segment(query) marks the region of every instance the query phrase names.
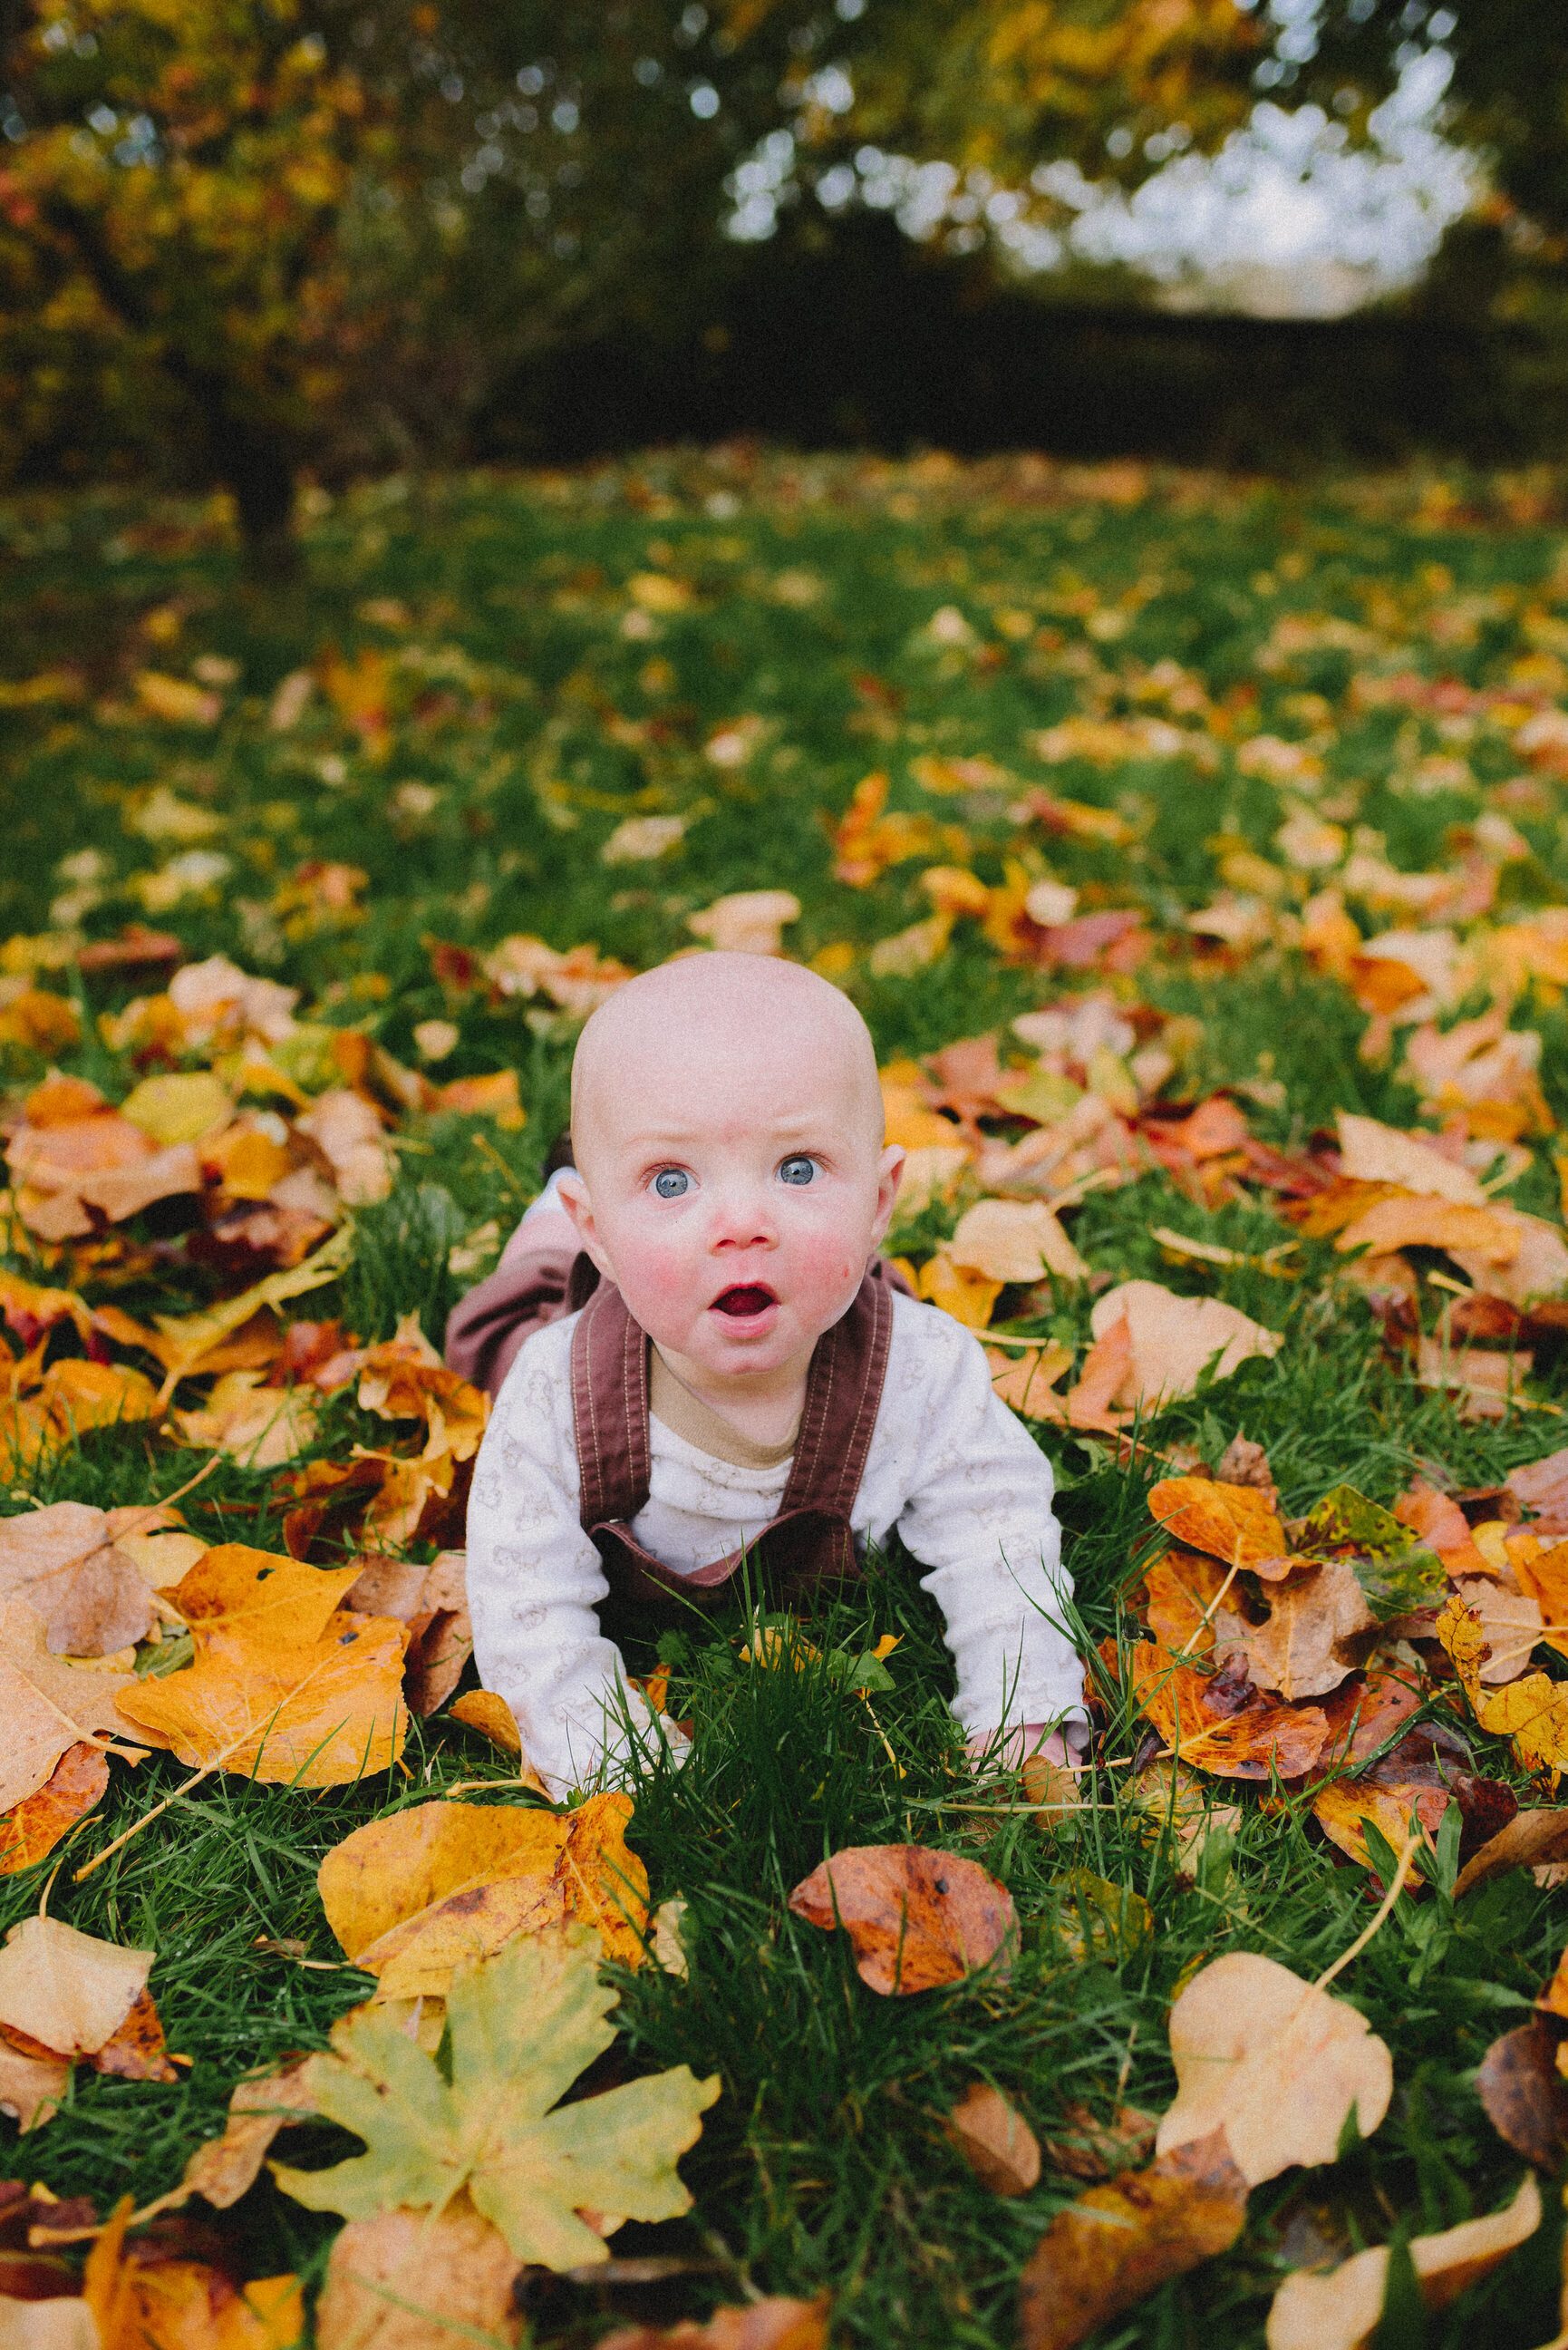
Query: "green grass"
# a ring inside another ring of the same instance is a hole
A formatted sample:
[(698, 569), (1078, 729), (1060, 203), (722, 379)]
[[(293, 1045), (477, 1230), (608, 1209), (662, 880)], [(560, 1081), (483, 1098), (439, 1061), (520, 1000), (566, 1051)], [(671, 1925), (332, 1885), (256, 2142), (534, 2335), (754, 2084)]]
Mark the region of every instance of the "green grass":
[[(842, 948), (883, 1058), (930, 1050), (1056, 996), (1062, 983), (1000, 962), (971, 923), (913, 980), (871, 980), (865, 950), (927, 912), (916, 858), (862, 892), (833, 879), (827, 831), (868, 769), (890, 775), (893, 806), (966, 828), (976, 871), (994, 884), (1019, 839), (1006, 791), (934, 798), (909, 773), (915, 756), (988, 754), (1019, 778), (1127, 816), (1130, 848), (1036, 838), (1028, 853), (1096, 903), (1144, 902), (1163, 928), (1211, 899), (1237, 842), (1269, 858), (1290, 796), (1236, 764), (1234, 731), (1320, 739), (1322, 803), (1407, 871), (1443, 866), (1518, 764), (1501, 730), (1367, 704), (1354, 678), (1405, 667), (1483, 687), (1556, 658), (1568, 588), (1551, 527), (1508, 525), (1481, 483), (1446, 523), (1407, 480), (1314, 492), (1174, 478), (1125, 506), (1064, 481), (1045, 498), (1002, 463), (971, 473), (680, 453), (571, 479), (459, 478), (315, 501), (307, 589), (272, 603), (244, 588), (219, 522), (108, 493), (14, 500), (0, 511), (7, 677), (69, 670), (62, 698), (0, 711), (6, 852), (0, 903), (9, 970), (48, 963), (51, 933), (111, 934), (134, 914), (301, 989), (313, 1019), (366, 1029), (407, 1061), (418, 1022), (450, 1018), (460, 1035), (441, 1077), (517, 1066), (530, 1122), (514, 1136), (466, 1118), (407, 1123), (394, 1197), (358, 1218), (356, 1260), (339, 1285), (302, 1307), (381, 1337), (410, 1310), (437, 1339), (456, 1295), (452, 1244), (520, 1211), (565, 1115), (570, 1017), (442, 982), (431, 941), (479, 952), (517, 931), (646, 964), (690, 943), (687, 917), (727, 890), (784, 886), (802, 900), (791, 952)], [(1011, 2343), (1018, 2270), (1075, 2183), (1056, 2170), (1015, 2202), (982, 2191), (940, 2136), (940, 2116), (976, 2076), (996, 2082), (1047, 2138), (1072, 2101), (1160, 2108), (1172, 2094), (1164, 2019), (1184, 1971), (1227, 1949), (1256, 1950), (1315, 1976), (1366, 1923), (1368, 1892), (1292, 1802), (1211, 1836), (1194, 1875), (1108, 1767), (1071, 1828), (983, 1809), (959, 1761), (940, 1625), (897, 1555), (810, 1623), (819, 1648), (900, 1634), (874, 1715), (818, 1666), (764, 1673), (736, 1664), (733, 1621), (702, 1626), (678, 1653), (674, 1705), (699, 1731), (684, 1770), (649, 1761), (631, 1831), (659, 1898), (690, 1903), (691, 1978), (628, 1977), (621, 2008), (630, 2061), (719, 2071), (725, 2088), (683, 2170), (698, 2199), (691, 2219), (616, 2241), (693, 2262), (657, 2300), (667, 2319), (742, 2290), (835, 2293), (836, 2341), (928, 2346)], [(152, 1982), (171, 2044), (196, 2061), (172, 2088), (78, 2076), (59, 2118), (0, 2161), (62, 2194), (164, 2190), (246, 2070), (324, 2038), (368, 1982), (343, 1969), (314, 1889), (322, 1854), (367, 1818), (504, 1770), (474, 1734), (436, 1718), (387, 1779), (320, 1794), (209, 1781), (78, 1888), (69, 1872), (183, 1778), (170, 1762), (120, 1768), (52, 1887), (51, 1914), (160, 1954)], [(1238, 2249), (1105, 2328), (1095, 2350), (1259, 2345), (1272, 2287), (1301, 2261), (1496, 2209), (1521, 2170), (1480, 2113), (1472, 2074), (1490, 2040), (1524, 2018), (1568, 1931), (1568, 1903), (1516, 1875), (1464, 1901), (1409, 1897), (1339, 1984), (1393, 2049), (1397, 2095), (1382, 2130), (1332, 2168), (1258, 2189)], [(1476, 1485), (1552, 1448), (1561, 1422), (1536, 1412), (1471, 1427), (1395, 1362), (1327, 1243), (1303, 1243), (1293, 1279), (1168, 1263), (1152, 1225), (1254, 1253), (1282, 1234), (1266, 1203), (1202, 1209), (1157, 1177), (1086, 1201), (1072, 1230), (1095, 1273), (1219, 1295), (1286, 1334), (1282, 1351), (1166, 1413), (1158, 1432), (1213, 1461), (1238, 1430), (1265, 1445), (1292, 1513), (1345, 1478), (1387, 1503), (1423, 1461)], [(1202, 1024), (1174, 1093), (1262, 1079), (1254, 1130), (1283, 1145), (1353, 1108), (1408, 1125), (1417, 1099), (1394, 1069), (1358, 1057), (1363, 1021), (1344, 990), (1273, 949), (1238, 965), (1168, 935), (1127, 994)], [(829, 1849), (914, 1837), (972, 1855), (1012, 1889), (1025, 1939), (1012, 1975), (902, 2002), (858, 1984), (845, 1943), (792, 1918), (785, 1896)], [(1144, 1476), (1047, 1430), (1085, 1642), (1115, 1634), (1147, 1531)], [(1213, 773), (1161, 761), (1040, 767), (1024, 737), (1075, 712), (1168, 711), (1169, 660), (1219, 709)], [(1391, 2310), (1379, 2342), (1521, 2350), (1555, 2332), (1561, 2202), (1545, 2230), (1490, 2282), (1426, 2325)], [(172, 1489), (190, 1459), (130, 1429), (88, 1437), (11, 1496), (131, 1503)], [(390, 733), (375, 757), (319, 692), (290, 732), (266, 723), (276, 684), (327, 647), (390, 656)], [(1521, 910), (1563, 899), (1563, 799), (1551, 776), (1508, 808), (1529, 853), (1504, 868), (1503, 901)], [(319, 2272), (330, 2228), (260, 2184), (235, 2213), (250, 2272)], [(178, 729), (137, 715), (130, 681), (144, 667), (182, 675), (202, 654), (242, 664), (218, 725)], [(270, 1476), (223, 1465), (190, 1506), (204, 1534), (281, 1548)], [(171, 899), (168, 867), (190, 844), (145, 837), (154, 786), (216, 820), (202, 844), (231, 860), (217, 884)], [(587, 2345), (637, 2296), (558, 2283), (530, 2290), (535, 2341)], [(280, 892), (309, 858), (343, 859), (367, 876), (358, 920), (315, 919)], [(649, 812), (690, 818), (683, 842), (658, 864), (604, 865), (599, 851), (622, 818)], [(1256, 658), (1283, 612), (1328, 614), (1370, 636), (1269, 667)], [(202, 1293), (167, 1253), (111, 1293), (131, 1313), (189, 1309)], [(66, 1060), (118, 1097), (136, 1074), (90, 1024), (134, 991), (93, 983), (87, 1043)], [(691, 604), (628, 635), (627, 582), (652, 570), (686, 581)], [(1079, 1914), (1074, 1868), (1149, 1903), (1154, 1929)], [(1061, 1284), (1030, 1327), (1082, 1344), (1092, 1296)], [(1537, 1000), (1547, 1097), (1568, 1112), (1562, 1010)], [(321, 1458), (385, 1434), (345, 1399), (323, 1413)], [(704, 755), (714, 730), (751, 714), (765, 726), (742, 767)], [(36, 1910), (51, 1863), (0, 1886), (0, 1925)], [(985, 657), (925, 640), (932, 610), (954, 604)], [(1515, 1197), (1553, 1213), (1546, 1155)], [(1561, 1368), (1543, 1362), (1532, 1399), (1568, 1401)], [(1102, 1752), (1130, 1756), (1140, 1730), (1113, 1717)], [(1513, 1776), (1501, 1742), (1477, 1738), (1485, 1768)], [(301, 1940), (318, 1969), (260, 1946)], [(1056, 638), (1007, 633), (1015, 610)], [(14, 1095), (42, 1072), (14, 1055)]]

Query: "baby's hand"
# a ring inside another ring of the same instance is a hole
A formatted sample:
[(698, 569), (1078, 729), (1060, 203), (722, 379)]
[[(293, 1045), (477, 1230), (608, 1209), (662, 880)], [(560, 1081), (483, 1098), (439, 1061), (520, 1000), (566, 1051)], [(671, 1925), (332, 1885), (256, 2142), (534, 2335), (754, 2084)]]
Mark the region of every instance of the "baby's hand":
[(966, 1752), (977, 1764), (989, 1754), (993, 1768), (1016, 1773), (1033, 1753), (1075, 1774), (1083, 1769), (1083, 1757), (1071, 1747), (1062, 1731), (1046, 1735), (1044, 1724), (1037, 1723), (1014, 1728), (1005, 1732), (999, 1747), (994, 1733), (978, 1733), (966, 1741)]

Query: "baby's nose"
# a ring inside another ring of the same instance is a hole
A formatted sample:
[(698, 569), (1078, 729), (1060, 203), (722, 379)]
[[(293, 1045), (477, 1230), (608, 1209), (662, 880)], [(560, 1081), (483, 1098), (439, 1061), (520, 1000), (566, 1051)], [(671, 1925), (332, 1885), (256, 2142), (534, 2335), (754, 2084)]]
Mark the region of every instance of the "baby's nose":
[(711, 1238), (715, 1246), (731, 1248), (773, 1244), (776, 1238), (776, 1227), (764, 1191), (748, 1186), (724, 1190), (714, 1202)]

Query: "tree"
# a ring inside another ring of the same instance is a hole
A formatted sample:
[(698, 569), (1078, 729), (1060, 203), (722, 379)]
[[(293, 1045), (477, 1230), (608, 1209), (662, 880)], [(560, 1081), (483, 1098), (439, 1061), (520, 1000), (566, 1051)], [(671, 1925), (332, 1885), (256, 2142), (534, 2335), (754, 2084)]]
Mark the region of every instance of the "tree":
[(813, 12), (796, 2), (703, 36), (706, 11), (643, 0), (573, 7), (553, 0), (5, 0), (0, 14), (1, 328), (15, 465), (27, 444), (48, 446), (72, 396), (185, 444), (188, 466), (230, 485), (254, 566), (281, 571), (294, 560), (289, 522), (298, 466), (327, 451), (369, 456), (389, 438), (446, 454), (493, 383), (533, 355), (620, 316), (669, 305), (717, 247), (722, 180), (736, 154), (773, 120), (791, 34)]

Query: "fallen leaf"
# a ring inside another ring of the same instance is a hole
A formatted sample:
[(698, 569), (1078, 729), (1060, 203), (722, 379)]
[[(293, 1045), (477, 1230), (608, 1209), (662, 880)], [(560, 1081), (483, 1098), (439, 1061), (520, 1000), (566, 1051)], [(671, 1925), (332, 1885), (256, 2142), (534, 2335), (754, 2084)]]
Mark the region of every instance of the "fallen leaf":
[(180, 2208), (195, 2193), (218, 2210), (230, 2209), (247, 2193), (258, 2177), (278, 2131), (315, 2116), (303, 2079), (308, 2059), (301, 2056), (280, 2071), (238, 2084), (230, 2097), (227, 2121), (222, 2136), (201, 2144), (188, 2159), (181, 2183), (138, 2215), (144, 2220), (161, 2210)]
[(71, 2066), (67, 2058), (26, 2054), (0, 2041), (0, 2111), (16, 2117), (22, 2135), (45, 2126), (53, 2117), (70, 2075)]
[(649, 2325), (623, 2328), (601, 2338), (597, 2350), (827, 2350), (829, 2298), (826, 2293), (808, 2303), (787, 2297), (767, 2297), (745, 2305), (722, 2304), (706, 2322), (686, 2321), (668, 2328)]
[(1521, 1810), (1510, 1823), (1477, 1850), (1460, 1871), (1453, 1890), (1456, 1901), (1478, 1886), (1517, 1866), (1533, 1867), (1568, 1858), (1568, 1806)]
[(1052, 1417), (1061, 1410), (1062, 1399), (1050, 1392), (1074, 1360), (1072, 1348), (1053, 1341), (1042, 1346), (1030, 1346), (1015, 1351), (988, 1345), (985, 1349), (993, 1390), (999, 1399), (1025, 1417)]
[(478, 2333), (493, 2342), (515, 2342), (522, 2319), (512, 2292), (521, 2264), (497, 2229), (461, 2193), (446, 2208), (419, 2213), (400, 2209), (349, 2221), (334, 2239), (316, 2315), (316, 2338), (320, 2350), (463, 2350)]
[(146, 1744), (148, 1736), (121, 1709), (118, 1700), (140, 1688), (134, 1674), (84, 1671), (48, 1653), (44, 1624), (24, 1600), (0, 1600), (0, 1806), (9, 1812), (49, 1781), (66, 1750), (82, 1742), (101, 1742), (96, 1732)]
[(1179, 1665), (1158, 1642), (1142, 1642), (1131, 1653), (1133, 1689), (1137, 1704), (1163, 1737), (1168, 1754), (1189, 1767), (1219, 1775), (1260, 1781), (1299, 1778), (1317, 1762), (1331, 1734), (1327, 1717), (1318, 1707), (1254, 1704), (1227, 1714), (1215, 1712), (1206, 1700), (1214, 1685), (1189, 1667)]
[(312, 1787), (339, 1784), (388, 1769), (401, 1751), (408, 1723), (400, 1691), (405, 1628), (394, 1620), (350, 1615), (338, 1605), (358, 1569), (318, 1570), (242, 1544), (211, 1548), (167, 1596), (191, 1627), (195, 1659), (190, 1667), (126, 1690), (122, 1710), (130, 1721), (161, 1733), (187, 1765), (215, 1767), (270, 1783)]
[(1123, 1883), (1111, 1881), (1086, 1868), (1075, 1867), (1050, 1882), (1046, 1889), (1062, 1897), (1060, 1908), (1052, 1923), (1069, 1956), (1078, 1965), (1097, 1960), (1115, 1966), (1137, 1952), (1154, 1935), (1154, 1913), (1145, 1898)]
[(801, 902), (791, 891), (764, 889), (741, 892), (720, 898), (703, 910), (688, 917), (687, 928), (715, 951), (778, 956), (783, 953), (783, 929), (801, 919)]
[(1393, 2083), (1390, 2052), (1355, 2008), (1310, 1984), (1279, 1963), (1256, 1954), (1231, 1952), (1206, 1965), (1189, 1981), (1170, 2010), (1170, 2050), (1179, 2085), (1177, 2097), (1161, 2120), (1156, 2146), (1160, 2155), (1220, 2130), (1249, 2188), (1294, 2165), (1311, 2166), (1334, 2162), (1346, 2119), (1354, 2112), (1361, 2137), (1372, 2136), (1387, 2111)]
[(939, 1248), (918, 1273), (918, 1294), (970, 1329), (985, 1329), (1004, 1284), (992, 1277), (957, 1266), (945, 1248)]
[(1393, 1514), (1400, 1523), (1409, 1527), (1437, 1555), (1451, 1576), (1492, 1575), (1496, 1573), (1475, 1546), (1469, 1523), (1457, 1502), (1417, 1479), (1395, 1504)]
[(883, 1994), (909, 1995), (960, 1981), (1016, 1943), (1017, 1918), (1008, 1891), (971, 1860), (912, 1844), (846, 1847), (820, 1865), (790, 1893), (789, 1907), (795, 1915), (827, 1931), (841, 1924), (850, 1936), (858, 1974), (870, 1989)]
[(1539, 1601), (1527, 1594), (1501, 1588), (1495, 1579), (1455, 1579), (1455, 1591), (1480, 1621), (1489, 1652), (1477, 1668), (1480, 1683), (1496, 1686), (1516, 1679), (1524, 1671), (1544, 1629)]
[[(1327, 1783), (1314, 1794), (1312, 1811), (1330, 1840), (1360, 1866), (1376, 1873), (1376, 1867), (1366, 1844), (1364, 1826), (1369, 1820), (1397, 1853), (1400, 1850), (1413, 1826), (1418, 1824), (1428, 1840), (1434, 1836), (1451, 1799), (1442, 1790), (1426, 1787), (1386, 1788), (1363, 1782), (1342, 1780)], [(1417, 1858), (1409, 1869), (1412, 1876), (1421, 1875), (1419, 1845)]]
[(1165, 1757), (1141, 1768), (1127, 1791), (1129, 1802), (1143, 1815), (1150, 1835), (1170, 1833), (1179, 1864), (1185, 1872), (1195, 1870), (1211, 1835), (1234, 1835), (1241, 1827), (1243, 1815), (1240, 1806), (1216, 1802), (1212, 1791), (1182, 1763)]
[(1527, 1509), (1548, 1517), (1568, 1517), (1568, 1446), (1537, 1461), (1511, 1471), (1506, 1482), (1508, 1488)]
[(96, 2056), (121, 2025), (145, 1986), (156, 1954), (153, 1950), (128, 1949), (88, 1936), (55, 1918), (33, 1915), (9, 1929), (0, 1957), (0, 2022), (45, 2048), (68, 2058)]
[(1519, 1252), (1521, 1238), (1506, 1211), (1484, 1206), (1458, 1205), (1448, 1200), (1400, 1196), (1380, 1199), (1344, 1227), (1334, 1243), (1341, 1253), (1362, 1248), (1374, 1258), (1414, 1245), (1475, 1255), (1488, 1274), (1507, 1265)]
[(1298, 1552), (1314, 1557), (1339, 1555), (1349, 1559), (1373, 1613), (1383, 1621), (1437, 1602), (1448, 1588), (1439, 1562), (1394, 1514), (1373, 1503), (1350, 1485), (1342, 1483), (1324, 1493), (1293, 1531)]
[(1043, 2155), (1052, 2168), (1085, 2181), (1098, 2181), (1137, 2164), (1147, 2164), (1153, 2150), (1158, 2118), (1137, 2108), (1116, 2106), (1108, 2123), (1100, 2121), (1085, 2103), (1072, 2100), (1063, 2109), (1061, 2126), (1065, 2135), (1046, 2140)]
[(1112, 2183), (1092, 2188), (1052, 2221), (1023, 2270), (1020, 2285), (1020, 2338), (1023, 2350), (1066, 2350), (1168, 2281), (1228, 2250), (1240, 2235), (1246, 2218), (1247, 2185), (1228, 2149), (1222, 2129), (1186, 2145), (1141, 2171), (1123, 2174)]
[(478, 1731), (504, 1753), (520, 1757), (522, 1753), (521, 1737), (510, 1708), (497, 1693), (481, 1689), (466, 1692), (452, 1703), (448, 1717)]
[(700, 2115), (721, 2094), (718, 2077), (701, 2083), (683, 2065), (558, 2107), (556, 2102), (617, 2034), (606, 2019), (618, 1994), (599, 1981), (597, 1941), (520, 1937), (493, 1957), (458, 1970), (448, 2002), (451, 2079), (386, 2016), (364, 2010), (337, 2027), (336, 2055), (314, 2057), (306, 2069), (306, 2085), (320, 2114), (365, 2139), (367, 2153), (319, 2172), (270, 2166), (280, 2188), (308, 2208), (362, 2220), (401, 2207), (446, 2209), (461, 2188), (499, 2230), (516, 2259), (559, 2270), (607, 2259), (604, 2240), (576, 2214), (585, 2208), (650, 2222), (678, 2216), (691, 2206), (674, 2163), (701, 2134)]
[[(1327, 2274), (1301, 2271), (1288, 2277), (1276, 2293), (1266, 2325), (1267, 2350), (1364, 2350), (1377, 2330), (1384, 2306), (1389, 2259), (1387, 2247), (1376, 2247), (1355, 2255)], [(1542, 2217), (1540, 2192), (1533, 2175), (1529, 2175), (1505, 2210), (1438, 2233), (1410, 2239), (1408, 2251), (1426, 2307), (1438, 2311), (1449, 2305), (1534, 2232)]]
[(1345, 1561), (1333, 1561), (1295, 1575), (1269, 1590), (1270, 1614), (1264, 1625), (1248, 1630), (1238, 1645), (1245, 1652), (1252, 1681), (1265, 1690), (1275, 1690), (1289, 1702), (1323, 1694), (1337, 1687), (1362, 1660), (1353, 1650), (1347, 1654), (1344, 1645), (1374, 1629), (1377, 1620), (1366, 1600), (1353, 1568)]
[(1262, 1563), (1277, 1561), (1287, 1549), (1283, 1526), (1265, 1495), (1256, 1488), (1203, 1478), (1185, 1477), (1159, 1481), (1149, 1490), (1148, 1511), (1178, 1542), (1222, 1560), (1226, 1565), (1255, 1569)]
[(1215, 1638), (1213, 1617), (1232, 1579), (1228, 1570), (1197, 1551), (1171, 1551), (1147, 1569), (1144, 1577), (1147, 1621), (1157, 1638), (1173, 1654), (1205, 1655), (1213, 1649)]
[(1026, 2193), (1037, 2183), (1041, 2168), (1040, 2147), (1025, 2121), (1005, 2096), (991, 2085), (976, 2083), (963, 2095), (943, 2121), (943, 2134), (963, 2158), (981, 2183), (997, 2195), (1011, 2196)]
[(1044, 1753), (1037, 1752), (1025, 1759), (1020, 1773), (1026, 1799), (1036, 1810), (1037, 1823), (1045, 1833), (1054, 1833), (1070, 1821), (1074, 1814), (1085, 1807), (1085, 1803), (1079, 1774), (1051, 1761)]
[(346, 1606), (361, 1614), (396, 1617), (409, 1627), (410, 1644), (405, 1661), (405, 1691), (410, 1712), (422, 1719), (438, 1709), (453, 1691), (472, 1652), (473, 1639), (466, 1596), (466, 1554), (461, 1550), (445, 1550), (426, 1565), (380, 1554), (360, 1558), (358, 1577), (346, 1596)]
[(44, 1785), (0, 1817), (0, 1876), (16, 1875), (46, 1856), (75, 1825), (93, 1810), (108, 1790), (108, 1762), (98, 1744), (83, 1742), (68, 1747)]
[(109, 1655), (145, 1638), (154, 1617), (147, 1583), (133, 1562), (114, 1547), (106, 1513), (85, 1504), (66, 1501), (0, 1521), (0, 1595), (22, 1597), (44, 1620), (47, 1644), (53, 1653), (78, 1656)]
[(1504, 2142), (1537, 2168), (1550, 2174), (1558, 2171), (1568, 2150), (1568, 2085), (1556, 2067), (1562, 2033), (1539, 2015), (1500, 2038), (1488, 2048), (1476, 2074), (1476, 2091), (1489, 2119)]
[(624, 1842), (633, 1804), (622, 1794), (592, 1796), (566, 1815), (535, 1807), (428, 1803), (368, 1824), (329, 1852), (318, 1873), (318, 1887), (328, 1921), (349, 1959), (379, 1979), (379, 1999), (446, 1995), (454, 1966), (493, 1952), (516, 1933), (534, 1934), (576, 1922), (597, 1928), (607, 1955), (633, 1967), (642, 1962), (647, 1913), (647, 1870)]
[(1125, 1317), (1131, 1347), (1131, 1367), (1113, 1399), (1129, 1409), (1148, 1410), (1192, 1394), (1211, 1362), (1214, 1378), (1230, 1377), (1249, 1357), (1272, 1357), (1284, 1342), (1282, 1336), (1265, 1329), (1215, 1298), (1184, 1298), (1152, 1282), (1135, 1279), (1103, 1293), (1091, 1312), (1091, 1329), (1097, 1339)]
[(952, 1264), (1003, 1284), (1036, 1283), (1048, 1272), (1073, 1281), (1086, 1279), (1089, 1269), (1066, 1235), (1054, 1213), (1044, 1202), (989, 1199), (977, 1202), (961, 1219), (946, 1249)]
[(296, 1389), (264, 1386), (259, 1370), (231, 1370), (219, 1378), (204, 1404), (172, 1413), (173, 1423), (186, 1441), (193, 1446), (211, 1447), (247, 1468), (275, 1468), (293, 1459), (315, 1440), (318, 1423), (312, 1405)]
[(1437, 1138), (1404, 1132), (1369, 1118), (1343, 1112), (1336, 1113), (1343, 1175), (1363, 1182), (1394, 1185), (1407, 1192), (1441, 1199), (1456, 1203), (1484, 1207), (1487, 1198), (1477, 1176), (1461, 1161), (1450, 1158), (1435, 1146)]

